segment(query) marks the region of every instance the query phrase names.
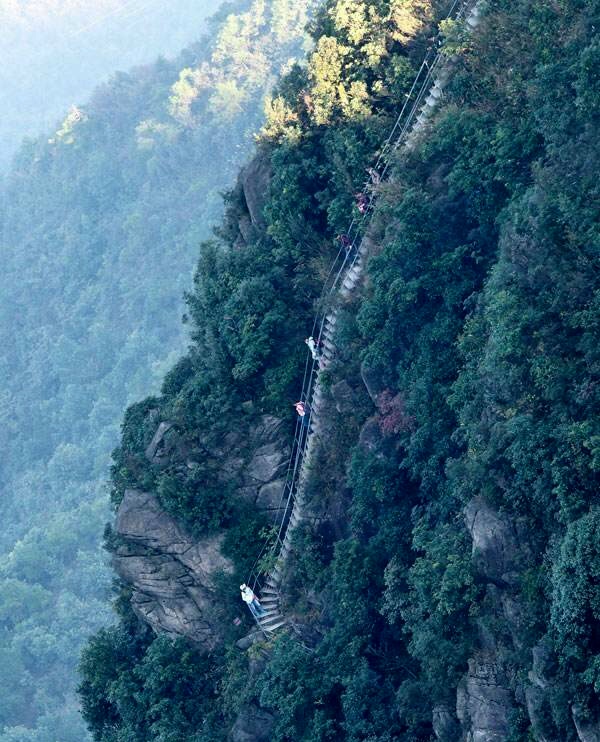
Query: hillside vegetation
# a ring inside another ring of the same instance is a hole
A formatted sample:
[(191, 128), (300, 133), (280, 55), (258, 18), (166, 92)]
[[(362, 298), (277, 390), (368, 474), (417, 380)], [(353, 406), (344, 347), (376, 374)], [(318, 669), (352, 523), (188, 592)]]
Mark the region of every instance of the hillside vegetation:
[[(598, 0), (499, 0), (485, 7), (481, 30), (471, 39), (452, 23), (443, 24), (447, 53), (461, 52), (446, 98), (428, 134), (410, 154), (398, 154), (376, 218), (380, 237), (364, 292), (344, 308), (339, 358), (330, 383), (345, 379), (358, 396), (349, 410), (332, 414), (312, 497), (326, 505), (338, 501), (336, 528), (305, 528), (284, 596), (291, 617), (318, 635), (309, 652), (293, 635), (281, 633), (262, 658), (257, 648), (248, 658), (233, 647), (233, 630), (219, 650), (205, 656), (194, 645), (153, 635), (130, 611), (127, 585), (118, 587), (119, 625), (95, 635), (83, 653), (81, 695), (85, 717), (96, 740), (225, 740), (236, 718), (251, 703), (273, 714), (266, 738), (278, 742), (382, 742), (464, 738), (478, 721), (465, 711), (456, 719), (457, 687), (464, 697), (470, 659), (485, 656), (498, 690), (505, 739), (582, 740), (573, 722), (595, 724), (600, 716), (598, 689), (598, 373), (598, 132)], [(117, 506), (128, 486), (153, 490), (163, 506), (198, 536), (221, 531), (239, 572), (222, 586), (221, 598), (234, 617), (235, 579), (243, 578), (260, 543), (260, 529), (211, 479), (208, 459), (190, 473), (153, 467), (143, 455), (159, 413), (188, 437), (219, 437), (236, 426), (244, 405), (291, 419), (290, 404), (299, 386), (305, 337), (338, 234), (346, 228), (354, 198), (404, 97), (445, 5), (417, 0), (329, 0), (311, 27), (315, 47), (304, 67), (294, 67), (281, 81), (270, 103), (257, 157), (272, 169), (262, 228), (240, 240), (241, 194), (230, 193), (226, 220), (216, 239), (204, 243), (188, 304), (193, 340), (189, 353), (166, 375), (160, 395), (128, 409), (113, 466), (113, 501)], [(472, 558), (473, 526), (464, 515), (478, 507), (492, 514), (513, 540), (498, 563)], [(361, 386), (360, 365), (396, 403), (375, 411)], [(531, 694), (532, 651), (544, 650), (544, 693)], [(382, 435), (369, 447), (356, 434), (371, 415)]]
[[(87, 635), (111, 620), (107, 602), (110, 578), (99, 544), (107, 514), (107, 477), (111, 450), (117, 443), (122, 409), (135, 400), (157, 391), (166, 371), (184, 351), (187, 337), (181, 323), (183, 291), (190, 286), (198, 242), (208, 236), (223, 207), (219, 192), (230, 186), (263, 120), (264, 99), (278, 75), (303, 51), (308, 3), (278, 0), (271, 7), (262, 2), (235, 2), (212, 21), (212, 34), (174, 59), (119, 75), (97, 90), (76, 116), (71, 111), (57, 131), (23, 145), (0, 195), (0, 247), (2, 255), (0, 341), (4, 350), (0, 363), (1, 516), (3, 525), (0, 537), (0, 741), (81, 742), (86, 736), (73, 692), (79, 650)], [(223, 105), (232, 100), (223, 85), (236, 85), (237, 105)]]
[(126, 70), (135, 65), (153, 62), (158, 55), (176, 56), (187, 44), (198, 39), (205, 27), (205, 19), (219, 7), (219, 0), (203, 0), (202, 4), (189, 0), (173, 0), (168, 6), (158, 0), (29, 0), (4, 0), (0, 5), (0, 48), (2, 52), (2, 68), (0, 72), (0, 99), (3, 115), (0, 125), (0, 169), (5, 172), (24, 137), (37, 137), (55, 123), (71, 105), (84, 103), (94, 88), (118, 69)]

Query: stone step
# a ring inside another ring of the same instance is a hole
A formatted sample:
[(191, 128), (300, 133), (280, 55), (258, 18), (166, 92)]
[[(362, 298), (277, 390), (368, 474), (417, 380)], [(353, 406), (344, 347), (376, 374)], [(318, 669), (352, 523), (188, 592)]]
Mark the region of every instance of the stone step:
[(280, 613), (275, 613), (273, 615), (259, 619), (259, 622), (262, 628), (272, 628), (272, 626), (283, 618)]
[(261, 626), (264, 630), (270, 633), (272, 633), (283, 626), (287, 623), (285, 619), (281, 617), (281, 619), (278, 623), (267, 626)]

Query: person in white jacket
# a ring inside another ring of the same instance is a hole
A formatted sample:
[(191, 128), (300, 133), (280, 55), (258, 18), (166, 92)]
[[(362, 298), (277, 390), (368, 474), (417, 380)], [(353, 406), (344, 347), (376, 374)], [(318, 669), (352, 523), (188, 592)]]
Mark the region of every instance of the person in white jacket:
[(242, 598), (249, 608), (255, 618), (259, 618), (265, 614), (265, 612), (256, 596), (250, 587), (245, 584), (240, 585), (241, 595)]
[(310, 337), (305, 339), (305, 343), (306, 343), (311, 353), (313, 360), (319, 360), (321, 354), (319, 347), (317, 343), (311, 335)]

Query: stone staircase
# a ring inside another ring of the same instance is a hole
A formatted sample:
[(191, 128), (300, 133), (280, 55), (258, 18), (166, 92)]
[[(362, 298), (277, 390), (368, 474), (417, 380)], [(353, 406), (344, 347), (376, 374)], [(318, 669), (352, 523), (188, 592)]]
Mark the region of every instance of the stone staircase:
[[(288, 623), (281, 609), (280, 600), (280, 590), (284, 567), (291, 549), (292, 535), (306, 517), (305, 492), (313, 458), (317, 447), (322, 423), (320, 412), (323, 404), (324, 394), (320, 376), (331, 363), (335, 355), (335, 336), (339, 310), (335, 307), (326, 316), (322, 324), (321, 337), (323, 341), (322, 354), (318, 364), (316, 379), (309, 401), (311, 413), (310, 423), (292, 504), (292, 510), (275, 565), (263, 584), (259, 597), (265, 613), (257, 622), (266, 634), (271, 634)], [(456, 60), (443, 59), (438, 53), (431, 67), (435, 72), (430, 77), (428, 87), (421, 91), (408, 117), (406, 124), (394, 148), (412, 149), (425, 130), (428, 120), (439, 103)], [(361, 241), (355, 256), (345, 274), (337, 292), (342, 301), (348, 298), (361, 281), (368, 256), (373, 243), (367, 232)], [(480, 23), (480, 1), (465, 7), (461, 9), (469, 29), (474, 30)]]

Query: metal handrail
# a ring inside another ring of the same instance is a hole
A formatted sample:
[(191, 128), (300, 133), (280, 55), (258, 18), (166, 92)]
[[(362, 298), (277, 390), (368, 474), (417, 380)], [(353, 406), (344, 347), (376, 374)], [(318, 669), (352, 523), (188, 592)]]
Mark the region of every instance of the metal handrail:
[[(255, 590), (261, 587), (259, 566), (265, 554), (281, 550), (287, 534), (287, 522), (293, 511), (296, 487), (310, 436), (313, 413), (311, 403), (314, 377), (318, 374), (318, 362), (308, 351), (300, 400), (308, 405), (307, 422), (301, 417), (296, 422), (293, 444), (278, 510), (281, 510), (285, 501), (276, 536), (273, 540), (267, 540), (252, 567), (247, 583)], [(430, 48), (427, 52), (399, 114), (380, 152), (374, 167), (376, 171), (384, 162), (384, 167), (380, 174), (383, 183), (393, 161), (391, 155), (407, 140), (435, 74), (445, 60), (445, 56), (442, 51)], [(341, 246), (329, 269), (319, 298), (311, 335), (320, 341), (326, 323), (330, 315), (332, 297), (337, 296), (341, 277), (345, 278), (354, 267), (361, 253), (365, 237), (361, 235), (361, 227), (371, 220), (376, 200), (375, 192), (369, 200), (366, 212), (359, 217), (353, 216), (347, 232), (350, 242), (349, 248)], [(461, 20), (479, 0), (463, 0), (454, 20)], [(461, 0), (454, 0), (447, 16), (451, 18)], [(368, 180), (363, 187), (365, 191), (371, 186)], [(411, 99), (418, 86), (418, 93), (411, 103)], [(420, 83), (424, 71), (426, 76)]]

